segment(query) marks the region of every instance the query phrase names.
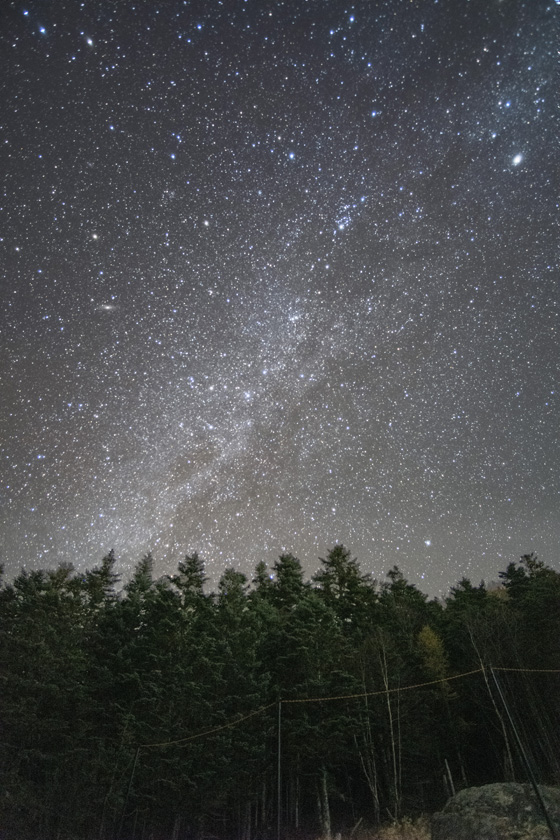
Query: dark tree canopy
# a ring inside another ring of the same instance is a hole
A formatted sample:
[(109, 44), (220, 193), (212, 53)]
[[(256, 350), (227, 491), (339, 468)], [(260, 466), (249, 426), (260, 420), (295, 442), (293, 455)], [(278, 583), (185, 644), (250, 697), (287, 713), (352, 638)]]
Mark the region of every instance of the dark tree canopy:
[(15, 840), (124, 840), (144, 837), (269, 839), (277, 834), (278, 724), (281, 720), (281, 825), (286, 837), (350, 831), (360, 817), (366, 826), (441, 807), (452, 780), (456, 788), (525, 776), (507, 722), (488, 677), (494, 667), (540, 782), (560, 784), (560, 745), (556, 722), (560, 714), (560, 575), (532, 554), (508, 565), (496, 587), (461, 579), (444, 602), (431, 601), (394, 567), (380, 585), (361, 572), (359, 563), (343, 545), (335, 545), (309, 582), (297, 557), (283, 553), (270, 569), (260, 562), (252, 582), (234, 568), (226, 568), (215, 592), (209, 592), (203, 563), (196, 553), (185, 556), (174, 575), (155, 580), (152, 555), (142, 558), (121, 590), (113, 551), (82, 576), (66, 565), (50, 571), (25, 571), (0, 588), (1, 782), (0, 816), (7, 835)]

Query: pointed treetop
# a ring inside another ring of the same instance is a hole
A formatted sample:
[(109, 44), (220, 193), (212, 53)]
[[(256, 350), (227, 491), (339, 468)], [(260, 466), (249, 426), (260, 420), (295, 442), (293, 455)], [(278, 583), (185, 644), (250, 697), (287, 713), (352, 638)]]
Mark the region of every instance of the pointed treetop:
[(255, 575), (252, 581), (257, 591), (263, 592), (270, 588), (272, 581), (268, 567), (264, 561), (259, 561), (255, 568)]
[(178, 563), (178, 574), (171, 576), (169, 579), (181, 592), (200, 595), (203, 595), (204, 586), (207, 580), (205, 573), (204, 563), (200, 558), (196, 551), (190, 555), (186, 555), (184, 560)]
[(91, 570), (87, 570), (85, 576), (85, 587), (92, 602), (97, 605), (104, 600), (113, 596), (115, 587), (121, 578), (114, 570), (116, 561), (114, 549), (111, 549), (108, 554), (103, 557), (101, 561), (101, 565)]
[(332, 597), (337, 598), (355, 591), (368, 583), (370, 577), (361, 573), (360, 567), (357, 559), (351, 556), (351, 552), (341, 544), (337, 544), (330, 550), (325, 558), (320, 558), (323, 567), (314, 575), (313, 580), (323, 591)]
[(220, 602), (227, 600), (231, 600), (244, 599), (247, 593), (248, 586), (247, 577), (242, 573), (231, 567), (225, 569), (218, 584), (219, 598)]
[(126, 584), (125, 589), (128, 594), (144, 594), (149, 591), (153, 583), (153, 557), (149, 552), (137, 563), (130, 581)]
[(273, 567), (274, 577), (271, 588), (274, 603), (279, 606), (292, 607), (296, 605), (306, 587), (300, 560), (290, 553), (286, 553), (279, 556)]

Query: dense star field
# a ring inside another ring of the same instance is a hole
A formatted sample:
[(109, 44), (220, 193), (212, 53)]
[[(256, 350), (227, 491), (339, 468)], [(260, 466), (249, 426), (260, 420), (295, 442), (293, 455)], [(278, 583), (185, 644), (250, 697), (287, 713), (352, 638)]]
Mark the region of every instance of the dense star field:
[(559, 498), (557, 150), (558, 122), (554, 105), (559, 6), (551, 1), (432, 0), (375, 2), (233, 0), (196, 2), (33, 2), (9, 2), (2, 15), (2, 290), (1, 549), (9, 572), (72, 561), (78, 569), (92, 566), (113, 546), (125, 570), (151, 549), (158, 573), (171, 572), (187, 551), (198, 550), (214, 583), (230, 562), (249, 576), (259, 559), (271, 564), (282, 550), (293, 551), (310, 573), (334, 542), (344, 542), (366, 570), (381, 578), (394, 563), (426, 593), (444, 592), (463, 575), (490, 579), (520, 554), (532, 551), (558, 569)]

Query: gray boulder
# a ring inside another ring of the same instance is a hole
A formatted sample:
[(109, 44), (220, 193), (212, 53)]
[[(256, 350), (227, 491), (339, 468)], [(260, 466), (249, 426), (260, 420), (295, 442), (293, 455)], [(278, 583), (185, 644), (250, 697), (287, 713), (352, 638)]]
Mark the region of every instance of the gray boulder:
[[(552, 840), (551, 834), (532, 786), (528, 784), (508, 783), (498, 783), (476, 788), (464, 789), (448, 801), (442, 811), (432, 816), (432, 840)], [(557, 835), (560, 839), (560, 788), (540, 786), (540, 791)]]

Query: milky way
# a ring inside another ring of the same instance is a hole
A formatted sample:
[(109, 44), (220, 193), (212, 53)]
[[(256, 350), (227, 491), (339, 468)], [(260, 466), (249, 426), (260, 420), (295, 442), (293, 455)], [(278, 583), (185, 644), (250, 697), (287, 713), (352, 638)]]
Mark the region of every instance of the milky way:
[(2, 420), (2, 551), (9, 573), (71, 561), (79, 569), (92, 566), (113, 546), (125, 572), (150, 549), (159, 573), (172, 572), (184, 553), (199, 550), (214, 585), (228, 563), (251, 575), (256, 563), (290, 549), (311, 575), (327, 548), (340, 541), (379, 579), (396, 563), (425, 593), (440, 594), (463, 576), (490, 579), (520, 554), (532, 551), (558, 569), (559, 501), (557, 144), (558, 122), (554, 104), (559, 6), (549, 1), (313, 1), (98, 2), (8, 3), (2, 25)]

